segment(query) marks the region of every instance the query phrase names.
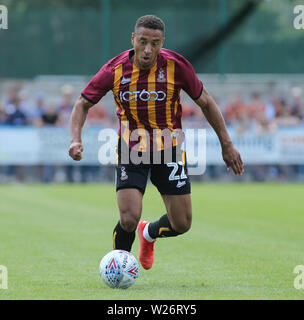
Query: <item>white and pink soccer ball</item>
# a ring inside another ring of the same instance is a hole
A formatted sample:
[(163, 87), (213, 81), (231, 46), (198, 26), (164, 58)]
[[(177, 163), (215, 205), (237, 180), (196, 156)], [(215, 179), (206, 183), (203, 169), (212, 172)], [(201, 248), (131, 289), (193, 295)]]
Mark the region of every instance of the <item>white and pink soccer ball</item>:
[(121, 250), (113, 250), (107, 254), (103, 257), (100, 263), (99, 269), (100, 275), (104, 283), (108, 286), (112, 288), (117, 288), (126, 289), (134, 284), (139, 274), (139, 265), (136, 259), (133, 254), (127, 251)]

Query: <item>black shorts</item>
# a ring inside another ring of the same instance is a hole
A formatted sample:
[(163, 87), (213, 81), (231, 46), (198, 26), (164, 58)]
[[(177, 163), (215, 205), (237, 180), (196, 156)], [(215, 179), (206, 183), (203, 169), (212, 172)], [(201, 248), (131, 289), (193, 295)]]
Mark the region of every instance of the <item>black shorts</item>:
[(128, 188), (137, 188), (143, 195), (144, 193), (149, 175), (151, 181), (157, 188), (161, 195), (177, 195), (190, 194), (191, 190), (190, 180), (188, 174), (186, 159), (184, 156), (184, 161), (176, 161), (160, 164), (138, 164), (140, 165), (130, 164), (125, 165), (120, 163), (119, 162), (116, 168), (116, 191)]

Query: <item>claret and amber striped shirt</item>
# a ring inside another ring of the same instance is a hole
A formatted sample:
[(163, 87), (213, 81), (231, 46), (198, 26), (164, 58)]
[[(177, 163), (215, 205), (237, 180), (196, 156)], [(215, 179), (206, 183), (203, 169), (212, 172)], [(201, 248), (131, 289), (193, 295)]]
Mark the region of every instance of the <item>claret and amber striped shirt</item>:
[[(194, 100), (199, 98), (203, 89), (203, 85), (197, 77), (191, 64), (182, 56), (174, 52), (167, 49), (161, 49), (158, 55), (156, 64), (151, 69), (143, 70), (137, 68), (133, 62), (134, 49), (130, 49), (120, 54), (105, 64), (86, 86), (82, 92), (82, 96), (89, 101), (95, 104), (111, 89), (113, 93), (116, 105), (119, 122), (119, 128), (118, 135), (125, 140), (131, 148), (140, 141), (142, 150), (148, 147), (142, 138), (137, 141), (130, 141), (130, 135), (135, 129), (142, 130), (141, 136), (149, 134), (150, 147), (156, 143), (157, 150), (161, 150), (166, 147), (160, 132), (165, 129), (169, 129), (175, 139), (176, 137), (173, 132), (182, 130), (181, 118), (182, 114), (182, 107), (180, 101), (180, 90), (182, 89)], [(177, 144), (176, 140), (173, 144)]]

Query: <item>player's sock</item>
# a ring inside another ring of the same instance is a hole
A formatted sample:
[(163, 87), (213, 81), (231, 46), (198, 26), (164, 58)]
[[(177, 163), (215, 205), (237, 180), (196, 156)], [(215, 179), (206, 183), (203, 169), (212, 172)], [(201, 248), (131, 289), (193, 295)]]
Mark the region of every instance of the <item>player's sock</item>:
[(160, 237), (173, 237), (181, 234), (181, 233), (174, 231), (171, 225), (167, 214), (164, 214), (159, 220), (152, 223), (147, 224), (144, 229), (143, 234), (146, 240), (148, 241), (152, 241)]
[(135, 231), (131, 232), (126, 231), (121, 227), (120, 222), (119, 220), (113, 231), (113, 248), (116, 249), (120, 249), (125, 250), (130, 252), (135, 238)]

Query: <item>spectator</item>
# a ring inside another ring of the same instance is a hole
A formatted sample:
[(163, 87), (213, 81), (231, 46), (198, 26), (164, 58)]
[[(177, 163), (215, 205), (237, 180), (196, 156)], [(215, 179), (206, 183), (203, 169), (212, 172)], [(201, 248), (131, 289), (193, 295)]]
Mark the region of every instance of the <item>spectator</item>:
[(295, 116), (291, 114), (291, 110), (284, 99), (281, 99), (279, 102), (278, 107), (279, 107), (278, 111), (279, 116), (276, 119), (276, 124), (279, 126), (295, 126), (300, 125), (300, 118)]
[(253, 129), (253, 121), (250, 117), (248, 112), (244, 111), (245, 112), (240, 113), (237, 120), (236, 118), (232, 123), (232, 127), (234, 131), (235, 129), (236, 134), (240, 135), (246, 132), (247, 131), (251, 131), (249, 130)]
[[(4, 109), (2, 112), (4, 116), (5, 120), (4, 124), (12, 126), (22, 126), (27, 125), (27, 118), (24, 111), (22, 109), (22, 101), (19, 92), (16, 86), (8, 91), (8, 97), (5, 102)], [(17, 178), (18, 181), (24, 181), (25, 177), (24, 166), (16, 165), (7, 165), (4, 169), (8, 177), (11, 177), (11, 179)]]
[(253, 92), (251, 96), (251, 101), (249, 105), (248, 104), (248, 109), (250, 117), (258, 121), (260, 121), (260, 119), (265, 119), (265, 108), (266, 110), (265, 104), (261, 101), (260, 94), (256, 92)]
[(45, 108), (45, 94), (42, 92), (38, 92), (36, 95), (35, 99), (35, 103), (33, 107), (32, 108), (30, 115), (31, 124), (39, 127), (43, 125), (42, 120), (42, 116), (44, 112)]
[(103, 105), (100, 103), (99, 103), (93, 107), (89, 109), (87, 118), (88, 124), (94, 126), (94, 125), (105, 126), (107, 127), (112, 125), (111, 119), (108, 117), (107, 112)]
[(14, 86), (9, 88), (7, 93), (7, 97), (4, 102), (6, 106), (8, 106), (14, 104), (15, 102), (19, 97), (19, 88), (18, 86)]
[(67, 126), (69, 121), (70, 115), (72, 111), (74, 103), (74, 87), (68, 84), (65, 84), (61, 89), (62, 96), (62, 100), (60, 104), (59, 105), (59, 111), (62, 125)]
[(21, 109), (21, 101), (19, 97), (16, 97), (12, 104), (7, 105), (8, 115), (6, 120), (6, 124), (14, 126), (22, 126), (27, 125), (27, 118), (25, 114)]
[[(59, 115), (56, 108), (54, 104), (50, 104), (44, 109), (46, 110), (41, 110), (42, 113), (40, 118), (39, 121), (41, 124), (41, 126), (55, 126), (59, 124)], [(38, 165), (39, 174), (44, 183), (48, 183), (52, 181), (54, 176), (54, 166), (48, 165), (40, 165), (39, 167)]]
[(43, 125), (51, 126), (55, 126), (59, 125), (60, 122), (59, 115), (54, 104), (50, 104), (43, 113), (41, 117), (42, 126)]
[(0, 103), (0, 125), (5, 124), (7, 119), (7, 116), (4, 105)]
[(270, 102), (266, 104), (265, 111), (265, 116), (267, 120), (271, 123), (275, 121), (274, 120), (276, 115), (276, 110), (274, 104), (271, 102)]
[(253, 119), (255, 125), (255, 129), (258, 135), (259, 134), (263, 134), (265, 133), (275, 131), (276, 127), (274, 120), (275, 112), (274, 106), (271, 104), (265, 105), (263, 101), (261, 100), (260, 95), (258, 92), (254, 92), (251, 96), (251, 100), (249, 105), (248, 106), (248, 110), (250, 118)]
[[(62, 100), (58, 108), (59, 116), (60, 120), (60, 124), (64, 126), (68, 126), (70, 115), (72, 111), (74, 103), (74, 87), (68, 84), (65, 84), (61, 89), (62, 96)], [(75, 177), (74, 179), (75, 173), (75, 165), (65, 165), (64, 168), (65, 174), (68, 182), (70, 183), (75, 182)]]
[(298, 87), (294, 87), (291, 92), (292, 94), (293, 102), (292, 100), (291, 108), (290, 112), (292, 116), (295, 116), (302, 120), (303, 118), (304, 120), (304, 106), (301, 99), (302, 91), (302, 89)]
[(235, 124), (235, 120), (239, 120), (241, 116), (241, 113), (246, 112), (247, 112), (247, 109), (242, 97), (240, 94), (237, 94), (232, 96), (231, 101), (224, 109), (224, 114), (225, 120), (228, 125), (230, 125), (234, 122)]

